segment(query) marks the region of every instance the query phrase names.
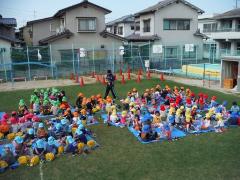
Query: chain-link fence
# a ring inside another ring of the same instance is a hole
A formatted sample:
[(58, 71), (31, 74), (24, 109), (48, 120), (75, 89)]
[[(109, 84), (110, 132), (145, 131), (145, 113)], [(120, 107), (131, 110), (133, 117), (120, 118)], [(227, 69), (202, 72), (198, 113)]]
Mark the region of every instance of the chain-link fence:
[[(145, 69), (145, 60), (149, 60), (150, 64), (150, 69), (164, 70), (166, 71), (171, 70), (178, 71), (184, 74), (187, 74), (184, 70), (184, 65), (210, 63), (218, 63), (220, 62), (213, 53), (212, 47), (207, 48), (200, 45), (196, 45), (192, 44), (191, 50), (186, 50), (186, 45), (182, 44), (179, 45), (173, 44), (164, 45), (151, 42), (145, 43), (132, 43), (124, 44), (124, 54), (120, 54), (120, 46), (122, 45), (113, 44), (106, 47), (102, 45), (98, 47), (94, 45), (72, 44), (69, 45), (61, 44), (45, 46), (40, 46), (16, 48), (11, 48), (11, 60), (8, 64), (3, 60), (0, 65), (0, 77), (3, 81), (34, 80), (39, 78), (48, 79), (69, 78), (71, 74), (78, 75), (86, 75), (94, 72), (98, 74), (105, 74), (106, 70), (110, 69), (114, 72), (118, 72), (121, 68), (124, 72), (129, 68), (133, 71), (139, 70), (140, 68)], [(160, 51), (155, 51), (157, 45)], [(83, 56), (79, 55), (84, 51)], [(188, 76), (192, 73), (187, 72)], [(212, 60), (214, 56), (215, 61)]]

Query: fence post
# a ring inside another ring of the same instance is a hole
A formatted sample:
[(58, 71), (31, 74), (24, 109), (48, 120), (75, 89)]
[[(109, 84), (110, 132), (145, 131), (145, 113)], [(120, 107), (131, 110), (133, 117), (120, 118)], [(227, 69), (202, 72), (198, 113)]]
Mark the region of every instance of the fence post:
[(196, 64), (198, 64), (198, 59), (197, 58), (198, 52), (197, 54), (198, 47), (197, 49), (198, 46), (196, 44), (196, 50), (195, 54), (196, 58), (195, 56), (196, 60)]
[(167, 64), (166, 59), (166, 46), (164, 46), (164, 70), (166, 70), (166, 62)]
[(205, 84), (205, 64), (204, 62), (203, 75), (203, 88)]
[(93, 56), (93, 68), (94, 74), (96, 72), (95, 63), (95, 49), (93, 45), (93, 52), (92, 50)]
[(72, 44), (72, 54), (73, 68), (73, 74), (76, 74), (75, 67), (75, 61), (74, 48), (74, 44)]
[(53, 67), (53, 63), (52, 52), (52, 48), (51, 43), (49, 46), (50, 54), (51, 68), (52, 77), (54, 80), (54, 74)]
[(29, 50), (28, 45), (27, 47), (27, 53), (28, 67), (28, 73), (29, 79), (31, 82), (31, 78), (30, 65), (29, 52)]
[(180, 49), (181, 53), (180, 54), (181, 58), (180, 56), (181, 60), (181, 69), (183, 65), (183, 47), (184, 46), (180, 45)]
[(3, 66), (5, 74), (5, 77), (6, 83), (8, 79), (7, 80), (7, 75), (6, 66), (4, 58), (4, 52), (2, 52)]

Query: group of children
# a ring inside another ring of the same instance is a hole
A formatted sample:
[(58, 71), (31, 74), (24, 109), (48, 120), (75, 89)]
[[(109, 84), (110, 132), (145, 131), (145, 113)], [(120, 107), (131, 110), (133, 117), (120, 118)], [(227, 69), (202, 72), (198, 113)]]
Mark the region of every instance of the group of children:
[(0, 121), (0, 169), (17, 165), (26, 164), (32, 166), (45, 161), (51, 161), (62, 153), (71, 153), (72, 155), (81, 154), (87, 154), (96, 147), (99, 146), (94, 139), (95, 134), (86, 128), (89, 119), (95, 122), (95, 118), (88, 118), (94, 111), (98, 111), (99, 108), (94, 105), (92, 97), (90, 108), (89, 99), (84, 98), (82, 93), (80, 93), (75, 108), (72, 108), (68, 102), (64, 92), (55, 88), (43, 90), (41, 90), (35, 90), (33, 95), (31, 96), (29, 106), (27, 106), (23, 99), (20, 100), (17, 112), (13, 111), (10, 116), (6, 112), (2, 117)]
[(141, 96), (135, 87), (128, 93), (126, 98), (121, 100), (123, 109), (122, 113), (117, 112), (117, 106), (110, 101), (106, 105), (106, 111), (108, 115), (108, 124), (112, 123), (123, 126), (128, 126), (139, 132), (139, 135), (143, 141), (149, 141), (164, 138), (171, 139), (171, 135), (174, 128), (184, 131), (186, 133), (196, 133), (212, 131), (221, 132), (225, 131), (225, 126), (231, 124), (240, 124), (240, 114), (239, 107), (236, 102), (233, 102), (230, 112), (226, 109), (227, 101), (221, 104), (217, 102), (217, 97), (215, 96), (209, 98), (207, 94), (202, 93), (196, 94), (188, 88), (180, 87), (181, 88), (175, 87), (172, 90), (168, 85), (163, 88), (159, 85), (150, 89), (146, 89)]

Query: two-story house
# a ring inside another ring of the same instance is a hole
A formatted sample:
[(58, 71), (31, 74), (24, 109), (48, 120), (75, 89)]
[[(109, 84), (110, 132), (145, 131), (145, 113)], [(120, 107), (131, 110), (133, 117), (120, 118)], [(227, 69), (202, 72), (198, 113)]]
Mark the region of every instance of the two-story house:
[(199, 20), (199, 27), (202, 33), (203, 33), (209, 37), (209, 40), (205, 43), (209, 44), (210, 43), (215, 49), (214, 57), (219, 60), (220, 59), (225, 56), (229, 56), (230, 55), (234, 56), (236, 55), (240, 56), (240, 8), (237, 8), (224, 13), (210, 16), (206, 17), (201, 17)]
[(2, 64), (6, 64), (11, 63), (11, 46), (16, 42), (15, 33), (15, 28), (17, 25), (16, 19), (14, 18), (3, 18), (0, 14), (0, 71), (7, 70), (11, 68), (11, 66), (1, 66)]
[(134, 33), (135, 31), (135, 20), (134, 15), (130, 14), (132, 15), (127, 15), (112, 21), (107, 23), (106, 26), (107, 31), (122, 37), (126, 37)]
[(160, 44), (164, 46), (165, 52), (165, 56), (171, 58), (176, 58), (177, 55), (185, 52), (184, 47), (185, 44), (194, 44), (196, 52), (196, 47), (199, 55), (194, 55), (201, 59), (202, 48), (203, 42), (203, 38), (208, 38), (204, 35), (198, 31), (198, 15), (204, 13), (204, 11), (190, 3), (184, 0), (164, 0), (135, 14), (135, 25), (141, 27), (131, 35), (127, 37), (128, 41), (133, 42), (152, 42), (152, 44)]
[[(22, 35), (25, 39), (26, 43), (34, 46), (43, 45), (51, 45), (54, 62), (55, 61), (63, 60), (63, 57), (66, 57), (66, 54), (71, 54), (72, 50), (76, 50), (80, 48), (84, 48), (90, 51), (95, 50), (95, 57), (100, 55), (99, 59), (108, 56), (114, 51), (108, 51), (108, 49), (116, 48), (122, 45), (122, 44), (125, 39), (112, 33), (106, 31), (105, 16), (112, 12), (105, 8), (92, 3), (86, 0), (85, 0), (77, 4), (65, 8), (58, 11), (51, 17), (36, 20), (28, 22), (26, 26), (22, 30)], [(98, 51), (102, 51), (99, 54)], [(70, 55), (68, 58), (72, 58)]]

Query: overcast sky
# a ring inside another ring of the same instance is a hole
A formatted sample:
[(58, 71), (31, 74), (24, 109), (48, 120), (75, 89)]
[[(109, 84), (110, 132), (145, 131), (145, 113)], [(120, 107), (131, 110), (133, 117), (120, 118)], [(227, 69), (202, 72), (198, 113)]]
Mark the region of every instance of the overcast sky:
[[(26, 22), (32, 20), (51, 16), (58, 10), (72, 5), (81, 2), (81, 0), (0, 0), (0, 13), (4, 17), (13, 17), (17, 19), (18, 27), (24, 26)], [(90, 0), (91, 2), (104, 7), (111, 10), (113, 12), (105, 17), (107, 22), (127, 14), (132, 14), (138, 11), (155, 4), (161, 0)], [(187, 0), (190, 2), (204, 10), (206, 14), (219, 13), (227, 11), (234, 8), (237, 0)], [(240, 0), (239, 1), (239, 8), (240, 6)]]

